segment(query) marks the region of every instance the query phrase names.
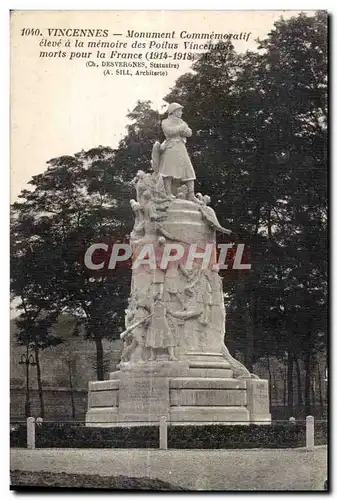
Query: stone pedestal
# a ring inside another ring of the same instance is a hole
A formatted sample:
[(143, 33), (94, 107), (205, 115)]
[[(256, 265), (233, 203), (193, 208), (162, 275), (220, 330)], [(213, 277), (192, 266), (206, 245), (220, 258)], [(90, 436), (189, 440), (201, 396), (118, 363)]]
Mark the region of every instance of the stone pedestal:
[(150, 376), (146, 373), (141, 376), (131, 373), (121, 373), (120, 378), (119, 418), (122, 422), (127, 422), (131, 424), (149, 424), (158, 423), (161, 416), (167, 416), (169, 409), (169, 378), (165, 376)]
[(269, 406), (268, 381), (260, 379), (250, 379), (246, 381), (247, 385), (247, 408), (250, 413), (250, 420), (257, 424), (270, 423), (271, 417), (269, 410)]
[(272, 420), (269, 412), (268, 381), (259, 379), (235, 379), (224, 361), (222, 367), (220, 361), (215, 368), (213, 362), (196, 367), (185, 362), (155, 362), (144, 366), (137, 366), (111, 373), (110, 380), (101, 382), (91, 382), (89, 386), (89, 400), (86, 420), (87, 426), (128, 426), (159, 425), (161, 416), (165, 416), (169, 425), (190, 425), (231, 424), (246, 425), (250, 423), (267, 424)]

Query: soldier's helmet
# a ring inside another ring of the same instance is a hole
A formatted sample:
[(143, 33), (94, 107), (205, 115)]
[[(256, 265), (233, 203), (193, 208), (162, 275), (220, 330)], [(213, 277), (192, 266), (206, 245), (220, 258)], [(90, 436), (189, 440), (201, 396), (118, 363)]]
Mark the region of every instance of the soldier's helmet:
[(175, 110), (180, 109), (184, 108), (183, 107), (183, 106), (177, 103), (170, 103), (167, 110), (168, 115), (172, 114)]

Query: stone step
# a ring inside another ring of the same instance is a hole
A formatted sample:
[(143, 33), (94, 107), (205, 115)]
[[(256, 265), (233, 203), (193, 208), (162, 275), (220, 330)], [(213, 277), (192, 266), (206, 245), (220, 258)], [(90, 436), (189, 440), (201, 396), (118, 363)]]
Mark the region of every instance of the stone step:
[(118, 423), (118, 408), (90, 408), (86, 414), (86, 426), (92, 426), (97, 427), (102, 425), (100, 424), (104, 424), (109, 427), (111, 423)]
[(89, 382), (89, 391), (101, 391), (118, 390), (119, 386), (119, 380), (117, 379), (110, 379), (112, 380), (96, 381)]
[(233, 378), (233, 370), (229, 369), (215, 368), (189, 368), (187, 376), (189, 377), (206, 378)]
[(143, 363), (141, 364), (137, 363), (129, 364), (128, 367), (119, 371), (111, 372), (109, 376), (109, 380), (114, 380), (119, 379), (122, 374), (128, 373), (132, 375), (136, 374), (140, 377), (176, 377), (183, 376), (187, 375), (189, 371), (188, 363), (185, 359), (181, 361), (158, 361)]
[(177, 378), (170, 378), (170, 389), (231, 389), (246, 390), (246, 380), (240, 380), (232, 378), (210, 378), (196, 377), (192, 378), (186, 377), (181, 377)]
[(200, 425), (213, 424), (217, 424), (226, 422), (235, 424), (249, 422), (250, 420), (250, 415), (248, 410), (243, 406), (227, 406), (223, 407), (215, 406), (183, 406), (179, 407), (170, 407), (170, 423), (182, 423), (186, 425), (196, 423), (196, 422)]
[[(188, 364), (185, 362), (158, 362), (157, 364), (153, 363), (150, 365), (134, 365), (129, 372), (139, 374), (139, 376), (162, 377), (166, 377), (173, 378), (171, 377), (215, 378), (221, 378), (228, 379), (233, 378), (233, 370), (226, 368), (212, 368), (198, 367), (188, 368)], [(126, 373), (127, 370), (110, 372), (109, 377), (110, 380), (119, 380), (121, 373)]]
[(118, 390), (104, 390), (102, 391), (93, 391), (89, 392), (88, 397), (88, 408), (103, 407), (118, 407)]
[(191, 352), (187, 352), (183, 355), (184, 359), (188, 360), (190, 362), (199, 361), (197, 362), (203, 361), (218, 362), (222, 362), (226, 367), (230, 368), (230, 364), (229, 363), (223, 356), (220, 352), (207, 352), (189, 351)]
[(245, 406), (247, 403), (247, 397), (246, 390), (238, 389), (170, 389), (170, 406), (193, 406), (197, 407), (202, 406)]
[(226, 369), (230, 369), (230, 365), (228, 362), (222, 361), (196, 361), (192, 360), (194, 361), (189, 361), (189, 368), (194, 368), (221, 369), (221, 370)]

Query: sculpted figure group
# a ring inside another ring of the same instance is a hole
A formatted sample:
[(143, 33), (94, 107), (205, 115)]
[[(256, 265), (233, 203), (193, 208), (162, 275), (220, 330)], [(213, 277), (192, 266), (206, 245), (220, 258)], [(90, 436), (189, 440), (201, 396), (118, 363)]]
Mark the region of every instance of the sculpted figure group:
[[(183, 265), (179, 264), (176, 268), (170, 268), (159, 278), (155, 275), (147, 291), (142, 290), (132, 291), (125, 321), (126, 330), (120, 335), (125, 344), (121, 359), (121, 367), (133, 362), (140, 363), (155, 361), (159, 352), (166, 352), (169, 361), (177, 360), (175, 351), (179, 343), (179, 330), (184, 322), (191, 322), (191, 330), (204, 327), (211, 322), (212, 295), (213, 291), (211, 281), (207, 275), (199, 270), (189, 272), (185, 270)], [(221, 227), (213, 209), (209, 207), (210, 197), (194, 191), (195, 173), (186, 148), (186, 139), (192, 135), (192, 131), (182, 119), (182, 105), (172, 102), (168, 107), (168, 117), (162, 121), (162, 128), (165, 138), (163, 143), (156, 142), (153, 147), (151, 164), (153, 172), (138, 171), (132, 183), (136, 191), (136, 199), (130, 201), (131, 207), (135, 215), (135, 223), (130, 239), (132, 246), (147, 241), (154, 241), (159, 245), (176, 239), (161, 225), (167, 216), (167, 211), (174, 199), (188, 200), (193, 202), (210, 228), (229, 234), (229, 231)], [(134, 354), (138, 350), (138, 357)]]
[(210, 310), (212, 303), (212, 290), (206, 274), (203, 270), (196, 270), (189, 272), (183, 269), (182, 265), (178, 264), (181, 274), (185, 277), (182, 289), (171, 282), (172, 275), (166, 279), (166, 273), (161, 277), (156, 276), (156, 271), (154, 271), (153, 280), (148, 290), (136, 292), (129, 298), (129, 306), (126, 312), (126, 330), (120, 335), (124, 342), (124, 348), (121, 359), (122, 365), (131, 361), (133, 354), (138, 347), (139, 353), (136, 363), (142, 363), (156, 360), (159, 351), (166, 352), (170, 361), (178, 360), (175, 351), (179, 344), (179, 326), (184, 326), (184, 322), (192, 320), (198, 321), (200, 325), (206, 326), (210, 320)]
[(126, 311), (126, 320), (127, 328), (120, 336), (124, 339), (125, 345), (121, 358), (121, 364), (131, 360), (131, 355), (138, 345), (140, 348), (140, 353), (139, 363), (143, 363), (147, 361), (154, 361), (156, 358), (157, 349), (167, 349), (170, 361), (177, 360), (174, 352), (174, 348), (176, 344), (174, 335), (168, 324), (166, 312), (164, 304), (161, 295), (158, 293), (154, 298), (152, 302), (147, 300), (137, 300), (131, 309)]

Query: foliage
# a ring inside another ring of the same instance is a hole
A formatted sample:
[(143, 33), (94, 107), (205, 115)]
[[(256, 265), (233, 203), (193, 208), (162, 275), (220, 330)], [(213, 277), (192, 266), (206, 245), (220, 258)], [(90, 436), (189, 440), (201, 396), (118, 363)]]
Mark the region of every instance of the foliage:
[[(305, 421), (293, 424), (286, 421), (281, 423), (276, 422), (271, 425), (224, 425), (168, 426), (168, 447), (172, 449), (213, 449), (288, 448), (305, 446)], [(36, 448), (43, 448), (130, 448), (159, 448), (159, 426), (124, 427), (114, 428), (86, 427), (81, 424), (67, 423), (52, 423), (44, 422), (41, 427), (36, 427)], [(327, 421), (316, 421), (315, 426), (315, 445), (327, 444)], [(11, 446), (20, 446), (19, 441), (17, 437), (19, 430), (11, 433)]]
[(181, 76), (165, 100), (181, 102), (185, 107), (184, 116), (194, 132), (193, 140), (189, 141), (189, 148), (196, 170), (198, 189), (211, 195), (212, 203), (222, 225), (233, 230), (235, 240), (245, 243), (249, 248), (252, 269), (250, 273), (224, 274), (224, 285), (228, 306), (227, 337), (234, 349), (245, 353), (245, 362), (250, 369), (261, 356), (276, 356), (283, 358), (287, 353), (290, 364), (295, 356), (307, 361), (306, 402), (309, 410), (311, 366), (314, 355), (325, 348), (327, 325), (327, 36), (327, 13), (318, 12), (313, 16), (301, 15), (276, 22), (267, 39), (259, 42), (259, 51), (238, 55), (230, 43), (221, 44), (194, 64), (195, 73)]
[[(125, 234), (129, 228), (123, 223), (132, 217), (122, 215), (126, 211), (125, 184), (121, 180), (118, 172), (114, 175), (106, 168), (113, 160), (113, 150), (101, 147), (94, 150), (50, 160), (47, 171), (33, 178), (30, 183), (34, 190), (21, 193), (19, 202), (14, 203), (12, 210), (12, 271), (11, 288), (13, 296), (22, 298), (19, 308), (28, 307), (32, 310), (40, 310), (45, 314), (41, 325), (36, 324), (36, 317), (31, 315), (30, 319), (35, 322), (34, 330), (30, 329), (29, 334), (37, 343), (37, 328), (43, 331), (47, 319), (49, 328), (62, 312), (69, 312), (77, 316), (77, 328), (75, 333), (79, 331), (79, 325), (83, 324), (86, 337), (94, 341), (97, 348), (97, 378), (103, 378), (103, 353), (102, 338), (115, 339), (122, 329), (123, 317), (129, 283), (129, 274), (125, 269), (117, 270), (109, 276), (91, 276), (84, 272), (82, 261), (85, 250), (93, 243), (102, 242), (106, 237), (111, 242), (120, 238), (120, 234)], [(17, 321), (21, 332), (27, 313), (23, 312)], [(23, 287), (25, 296), (21, 295)]]

